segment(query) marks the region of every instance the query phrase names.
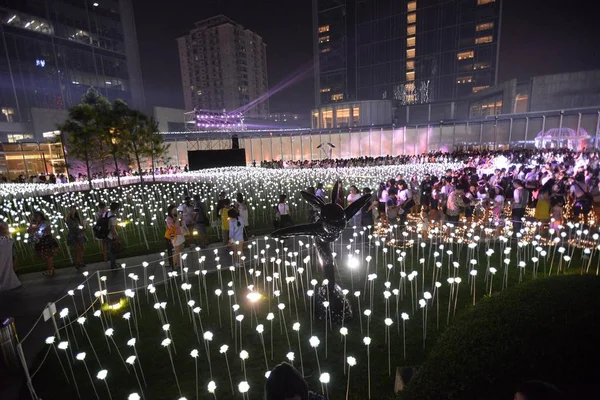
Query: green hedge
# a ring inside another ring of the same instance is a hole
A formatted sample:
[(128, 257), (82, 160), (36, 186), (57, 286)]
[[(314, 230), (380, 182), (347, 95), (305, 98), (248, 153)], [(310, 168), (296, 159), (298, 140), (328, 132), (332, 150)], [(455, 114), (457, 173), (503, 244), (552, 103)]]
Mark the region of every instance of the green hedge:
[(541, 380), (555, 384), (566, 393), (583, 396), (593, 390), (597, 395), (600, 384), (600, 278), (587, 276), (558, 276), (524, 283), (480, 302), (477, 306), (458, 317), (440, 338), (422, 366), (407, 387), (399, 396), (400, 400), (427, 399), (511, 399), (518, 385), (526, 380)]

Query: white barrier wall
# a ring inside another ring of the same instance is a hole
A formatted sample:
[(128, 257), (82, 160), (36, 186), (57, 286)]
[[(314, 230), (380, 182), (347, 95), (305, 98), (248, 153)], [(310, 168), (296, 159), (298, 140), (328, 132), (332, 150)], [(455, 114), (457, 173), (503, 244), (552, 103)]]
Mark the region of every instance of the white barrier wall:
[[(587, 114), (578, 113), (566, 115), (554, 115), (496, 119), (490, 118), (480, 121), (391, 128), (357, 128), (341, 132), (273, 132), (254, 137), (243, 138), (247, 133), (240, 133), (240, 147), (246, 149), (246, 162), (269, 160), (313, 160), (326, 158), (330, 156), (335, 158), (372, 157), (407, 154), (419, 154), (430, 151), (451, 151), (458, 147), (497, 148), (501, 146), (533, 147), (536, 136), (541, 132), (556, 128), (568, 128), (577, 132), (584, 131), (591, 137), (583, 144), (589, 148), (598, 146), (598, 132), (600, 128), (600, 112), (594, 111)], [(172, 142), (167, 158), (170, 164), (187, 165), (187, 153), (189, 145), (193, 140)], [(231, 140), (199, 139), (196, 150), (221, 149), (231, 148)], [(317, 147), (323, 143), (323, 150)]]

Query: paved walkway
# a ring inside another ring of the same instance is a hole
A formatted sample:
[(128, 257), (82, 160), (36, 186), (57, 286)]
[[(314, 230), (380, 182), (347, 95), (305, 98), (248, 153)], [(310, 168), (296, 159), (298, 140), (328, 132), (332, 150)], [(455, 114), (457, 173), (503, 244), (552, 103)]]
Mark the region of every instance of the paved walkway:
[[(53, 329), (50, 321), (45, 322), (41, 314), (46, 305), (67, 295), (68, 296), (56, 304), (57, 310), (68, 307), (72, 317), (74, 308), (73, 299), (81, 311), (82, 307), (82, 301), (80, 295), (84, 294), (86, 305), (90, 303), (89, 298), (98, 288), (97, 277), (89, 280), (90, 291), (84, 289), (82, 294), (76, 289), (86, 278), (81, 274), (86, 270), (91, 277), (97, 271), (106, 276), (109, 292), (122, 291), (125, 287), (122, 269), (115, 272), (109, 271), (109, 262), (102, 262), (89, 265), (79, 271), (73, 268), (59, 269), (54, 277), (47, 277), (40, 272), (27, 274), (19, 276), (23, 286), (8, 292), (0, 292), (0, 318), (14, 317), (17, 331), (20, 340), (24, 340), (23, 348), (30, 370), (35, 361), (36, 355), (45, 347), (45, 338), (53, 334)], [(156, 283), (163, 281), (163, 267), (158, 263), (164, 258), (158, 253), (117, 260), (119, 264), (125, 263), (127, 267), (127, 274), (134, 273), (139, 276), (143, 285), (144, 268), (141, 263), (146, 262), (150, 265), (146, 268), (147, 276), (154, 275)], [(24, 385), (24, 379), (19, 376), (9, 376), (0, 372), (0, 399), (4, 400), (29, 399), (29, 394)], [(188, 249), (189, 255), (185, 263), (193, 270), (197, 269), (198, 263), (195, 249)], [(221, 260), (229, 259), (228, 250), (224, 251), (220, 244), (213, 244), (208, 247), (213, 255), (214, 249), (219, 249)], [(215, 270), (216, 264), (212, 261), (214, 257), (207, 257), (207, 261), (202, 267), (208, 270)], [(67, 294), (68, 290), (75, 290), (75, 295), (72, 300)], [(127, 279), (129, 288), (132, 281)], [(202, 254), (208, 255), (206, 248)]]
[[(37, 355), (45, 348), (45, 339), (54, 334), (51, 321), (45, 322), (41, 315), (43, 310), (49, 302), (56, 302), (57, 312), (66, 307), (70, 310), (70, 317), (74, 316), (74, 300), (81, 312), (83, 302), (80, 295), (85, 297), (86, 308), (90, 303), (90, 298), (98, 288), (98, 282), (95, 276), (88, 281), (89, 288), (84, 288), (81, 293), (76, 289), (86, 278), (81, 274), (85, 271), (89, 272), (89, 276), (93, 276), (96, 271), (101, 271), (100, 276), (106, 276), (106, 282), (109, 292), (121, 291), (126, 288), (122, 270), (110, 271), (108, 261), (88, 265), (79, 271), (73, 268), (59, 269), (54, 277), (46, 277), (41, 272), (26, 274), (19, 277), (22, 283), (21, 287), (9, 292), (0, 292), (0, 318), (9, 317), (15, 318), (18, 336), (23, 342), (25, 357), (31, 370)], [(158, 253), (117, 260), (119, 264), (125, 263), (127, 267), (126, 274), (133, 273), (141, 277), (138, 286), (144, 286), (144, 268), (148, 277), (155, 275), (155, 282), (163, 282), (165, 269), (159, 264), (164, 258)], [(23, 376), (10, 376), (0, 373), (0, 400), (30, 400), (29, 393), (24, 384)], [(222, 247), (222, 243), (213, 243), (201, 251), (207, 257), (201, 268), (215, 272), (214, 250), (217, 250), (223, 269), (232, 264), (228, 248)], [(342, 241), (335, 242), (333, 251), (342, 254), (352, 235), (352, 230), (345, 230)], [(185, 265), (194, 271), (198, 269), (198, 255), (194, 249), (187, 249), (188, 255)], [(74, 290), (76, 295), (72, 298), (67, 295), (68, 290)], [(275, 256), (273, 241), (271, 245), (270, 256)], [(127, 277), (127, 288), (132, 288), (132, 281)], [(264, 241), (260, 238), (260, 248), (264, 250)], [(148, 263), (147, 269), (142, 266), (143, 261)], [(247, 258), (246, 263), (251, 262)]]

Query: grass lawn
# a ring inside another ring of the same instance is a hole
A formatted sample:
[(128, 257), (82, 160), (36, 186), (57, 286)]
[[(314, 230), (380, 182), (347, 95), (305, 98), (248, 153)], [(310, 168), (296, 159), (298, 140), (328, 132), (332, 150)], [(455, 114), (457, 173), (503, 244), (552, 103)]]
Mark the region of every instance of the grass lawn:
[[(198, 350), (198, 375), (200, 398), (208, 398), (207, 385), (211, 378), (216, 382), (216, 398), (242, 398), (237, 389), (238, 382), (247, 380), (250, 386), (249, 399), (262, 399), (266, 372), (285, 359), (289, 351), (295, 352), (295, 365), (299, 370), (301, 352), (305, 375), (311, 390), (321, 392), (319, 369), (332, 375), (328, 390), (331, 399), (344, 399), (349, 376), (344, 375), (344, 344), (337, 325), (326, 331), (326, 321), (313, 320), (312, 334), (319, 338), (318, 358), (309, 343), (311, 324), (307, 292), (310, 279), (305, 271), (301, 282), (296, 268), (281, 264), (280, 295), (279, 300), (265, 286), (265, 276), (273, 276), (273, 263), (267, 261), (266, 268), (257, 261), (250, 266), (263, 273), (258, 277), (247, 274), (248, 281), (264, 296), (253, 308), (247, 298), (246, 278), (238, 270), (232, 278), (229, 271), (222, 270), (222, 284), (217, 273), (206, 275), (206, 290), (209, 306), (195, 274), (188, 276), (193, 289), (187, 294), (202, 308), (200, 315), (204, 329), (214, 333), (208, 358), (201, 330), (198, 343), (179, 278), (175, 281), (179, 296), (170, 291), (167, 295), (165, 286), (157, 286), (156, 294), (161, 302), (167, 302), (166, 312), (173, 342), (170, 348), (181, 395), (178, 388), (168, 351), (160, 344), (166, 337), (152, 298), (148, 305), (144, 292), (135, 297), (139, 303), (138, 332), (133, 328), (133, 336), (137, 338), (138, 365), (143, 368), (147, 384), (144, 388), (145, 399), (196, 399), (196, 377), (194, 360), (189, 353), (194, 349)], [(355, 318), (347, 323), (346, 355), (356, 357), (357, 365), (351, 369), (349, 399), (368, 399), (369, 368), (371, 399), (394, 398), (395, 367), (420, 365), (446, 325), (449, 305), (459, 316), (472, 306), (474, 298), (469, 278), (475, 279), (475, 300), (480, 301), (490, 292), (490, 275), (485, 273), (487, 260), (498, 270), (493, 281), (493, 294), (502, 291), (505, 267), (509, 270), (506, 280), (507, 287), (516, 286), (520, 280), (533, 280), (532, 261), (524, 269), (517, 266), (520, 261), (534, 254), (533, 245), (519, 251), (515, 243), (508, 255), (504, 254), (506, 246), (499, 241), (481, 242), (475, 251), (462, 244), (447, 244), (438, 258), (425, 248), (421, 254), (410, 248), (398, 250), (407, 252), (403, 262), (390, 261), (396, 249), (390, 247), (385, 257), (381, 246), (363, 250), (371, 255), (370, 272), (378, 277), (365, 285), (367, 271), (364, 259), (352, 275), (346, 265), (346, 254), (339, 265), (338, 283), (349, 291)], [(112, 342), (107, 346), (100, 320), (89, 314), (86, 329), (100, 359), (96, 358), (78, 323), (67, 330), (73, 354), (83, 351), (87, 353), (86, 361), (100, 399), (108, 398), (106, 387), (94, 377), (101, 368), (108, 370), (107, 382), (113, 399), (126, 399), (131, 392), (141, 393), (134, 372), (126, 370)], [(32, 383), (42, 398), (77, 398), (74, 386), (66, 381), (56, 356), (52, 350)], [(126, 343), (132, 336), (122, 314), (133, 310), (130, 305), (119, 310), (105, 311), (103, 315), (111, 314), (115, 341), (124, 359), (135, 353)], [(82, 399), (94, 399), (95, 395), (82, 361), (73, 360), (69, 354)], [(569, 263), (561, 261), (562, 274), (578, 273), (588, 263), (579, 249), (571, 248)], [(233, 334), (227, 283), (232, 280), (240, 313), (245, 317)], [(556, 274), (560, 258), (554, 247), (545, 247), (549, 254), (539, 262), (538, 280), (552, 267)], [(443, 283), (425, 309), (419, 308), (418, 300), (423, 299), (422, 280), (425, 276), (424, 290), (434, 293), (434, 280)], [(401, 287), (400, 295), (390, 295), (388, 308), (384, 299), (385, 283), (389, 279), (391, 290)], [(230, 346), (227, 354), (235, 395), (231, 391), (226, 358), (218, 350), (224, 344)], [(406, 359), (403, 355), (402, 311), (411, 317), (406, 322)], [(478, 259), (479, 274), (473, 278), (469, 273), (470, 259)], [(392, 320), (389, 345), (386, 341), (386, 307)], [(363, 339), (368, 327), (371, 339), (369, 363)], [(260, 337), (255, 328), (258, 323), (263, 324), (266, 362)], [(310, 274), (319, 279), (320, 274), (313, 258), (309, 263)], [(239, 355), (242, 348), (250, 353), (244, 371)], [(67, 353), (58, 350), (71, 382)], [(451, 285), (446, 282), (449, 275), (462, 278), (461, 285)], [(423, 321), (427, 309), (427, 340), (423, 342)], [(414, 269), (418, 276), (411, 281), (401, 276), (402, 271), (409, 275)], [(300, 324), (300, 343), (292, 325), (298, 320)], [(366, 316), (359, 314), (359, 306), (362, 313), (369, 307), (372, 312), (369, 324)], [(352, 294), (356, 289), (361, 291), (361, 305)], [(296, 276), (295, 282), (286, 284), (285, 276)], [(306, 255), (305, 251), (297, 257), (299, 267)], [(275, 313), (272, 324), (266, 319), (269, 312)], [(277, 307), (277, 302), (286, 304), (282, 314)], [(488, 258), (485, 253), (490, 247), (495, 253)], [(223, 291), (219, 301), (215, 293), (216, 288)], [(391, 375), (388, 371), (388, 349), (391, 361)], [(242, 330), (241, 348), (239, 334), (240, 325)], [(451, 258), (447, 253), (451, 248), (454, 252)], [(436, 268), (436, 260), (443, 264)]]

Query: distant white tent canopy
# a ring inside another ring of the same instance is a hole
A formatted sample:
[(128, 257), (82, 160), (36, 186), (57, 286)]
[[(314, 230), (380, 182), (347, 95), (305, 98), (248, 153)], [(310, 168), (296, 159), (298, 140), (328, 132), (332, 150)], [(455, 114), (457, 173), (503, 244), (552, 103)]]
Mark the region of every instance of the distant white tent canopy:
[(583, 128), (579, 128), (577, 131), (571, 128), (562, 128), (552, 128), (545, 131), (540, 131), (535, 139), (535, 144), (536, 148), (544, 149), (565, 148), (573, 150), (582, 150), (586, 141), (592, 137)]

